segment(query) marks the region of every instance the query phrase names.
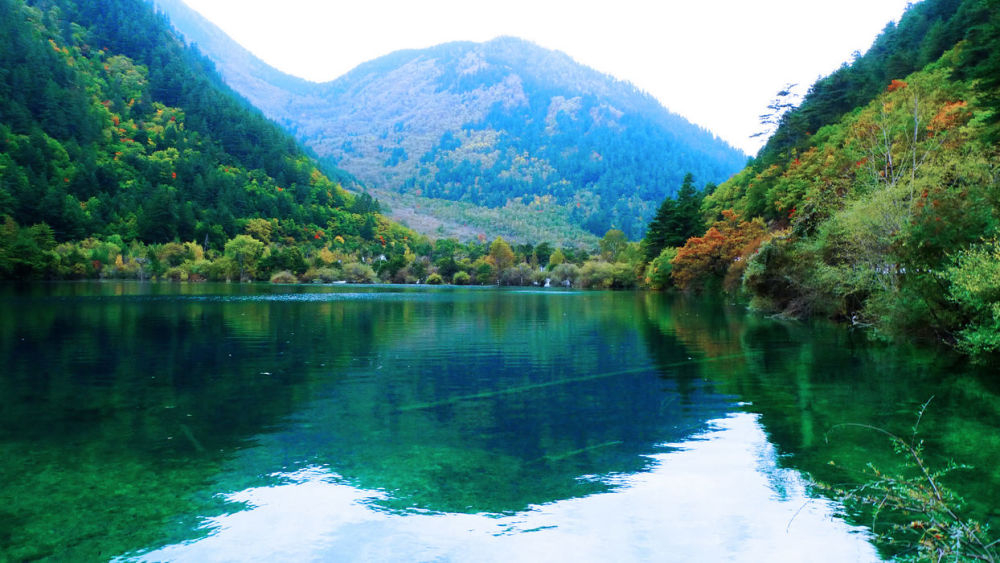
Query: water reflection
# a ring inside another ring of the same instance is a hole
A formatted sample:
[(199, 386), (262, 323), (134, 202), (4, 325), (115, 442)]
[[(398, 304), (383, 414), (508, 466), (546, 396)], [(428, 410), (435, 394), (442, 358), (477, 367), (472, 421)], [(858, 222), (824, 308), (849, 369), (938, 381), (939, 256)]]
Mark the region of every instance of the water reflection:
[[(37, 285), (25, 291), (0, 289), (0, 415), (0, 559), (102, 560), (120, 554), (154, 559), (334, 559), (345, 553), (368, 559), (498, 558), (602, 559), (735, 559), (870, 560), (876, 557), (863, 536), (836, 518), (837, 508), (808, 489), (801, 472), (829, 482), (851, 482), (867, 461), (892, 464), (892, 449), (850, 432), (826, 441), (827, 429), (842, 422), (862, 422), (897, 429), (912, 425), (911, 408), (935, 393), (942, 410), (927, 413), (930, 455), (967, 460), (980, 468), (962, 491), (987, 518), (995, 510), (1000, 402), (996, 381), (937, 359), (875, 347), (840, 329), (777, 323), (732, 307), (641, 293), (496, 291), (492, 289), (134, 284)], [(804, 556), (807, 544), (823, 546), (823, 553)]]
[(848, 526), (835, 517), (836, 508), (831, 502), (808, 497), (806, 485), (798, 473), (778, 466), (775, 453), (754, 415), (739, 414), (710, 422), (707, 430), (684, 442), (669, 445), (672, 452), (651, 455), (649, 472), (605, 477), (619, 486), (617, 492), (550, 502), (504, 517), (478, 514), (412, 514), (405, 516), (375, 508), (387, 494), (355, 488), (327, 468), (313, 467), (280, 476), (282, 483), (269, 487), (255, 487), (228, 495), (229, 500), (247, 503), (252, 509), (206, 521), (215, 534), (198, 542), (170, 546), (138, 558), (145, 561), (268, 560), (335, 560), (349, 554), (352, 561), (421, 560), (494, 561), (530, 560), (569, 561), (677, 560), (810, 561), (873, 561), (879, 559), (862, 530)]

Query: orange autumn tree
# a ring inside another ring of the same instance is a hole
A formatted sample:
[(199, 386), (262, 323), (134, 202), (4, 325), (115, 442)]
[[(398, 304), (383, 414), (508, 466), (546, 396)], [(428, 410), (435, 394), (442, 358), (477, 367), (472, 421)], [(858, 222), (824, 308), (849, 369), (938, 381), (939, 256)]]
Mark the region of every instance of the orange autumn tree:
[(746, 265), (746, 259), (757, 249), (767, 236), (767, 231), (764, 221), (760, 218), (755, 218), (750, 221), (740, 221), (740, 214), (731, 209), (722, 211), (723, 218), (712, 225), (703, 236), (690, 238), (671, 262), (673, 266), (671, 274), (675, 285), (682, 290), (699, 289), (712, 279), (723, 278), (726, 289), (733, 289), (739, 280)]

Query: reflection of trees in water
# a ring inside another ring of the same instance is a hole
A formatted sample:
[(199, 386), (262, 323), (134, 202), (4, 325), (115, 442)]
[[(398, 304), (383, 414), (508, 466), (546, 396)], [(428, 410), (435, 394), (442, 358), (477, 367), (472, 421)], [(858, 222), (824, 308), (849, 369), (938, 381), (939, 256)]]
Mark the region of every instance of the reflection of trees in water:
[(658, 369), (660, 377), (673, 382), (685, 403), (690, 403), (694, 392), (703, 386), (702, 361), (715, 361), (721, 356), (724, 362), (728, 362), (735, 351), (728, 349), (720, 349), (712, 342), (706, 342), (699, 335), (695, 324), (704, 322), (697, 312), (683, 301), (658, 293), (644, 293), (639, 303), (638, 326), (646, 344), (646, 348)]
[[(758, 414), (784, 465), (805, 471), (823, 483), (855, 483), (868, 479), (862, 472), (869, 462), (890, 473), (899, 463), (888, 443), (873, 439), (869, 432), (846, 430), (828, 435), (830, 428), (843, 423), (862, 423), (884, 428), (900, 435), (909, 435), (916, 409), (931, 396), (936, 397), (920, 424), (931, 461), (940, 465), (951, 459), (976, 467), (955, 479), (954, 487), (966, 498), (977, 517), (1000, 521), (1000, 470), (994, 461), (1000, 453), (1000, 381), (987, 369), (974, 368), (941, 348), (872, 344), (864, 333), (825, 323), (786, 323), (764, 318), (705, 300), (650, 294), (645, 300), (653, 339), (674, 338), (695, 357), (724, 359), (702, 363), (686, 377), (707, 379), (715, 391), (733, 395), (750, 404), (747, 409)], [(650, 349), (661, 365), (673, 362), (674, 345), (657, 347), (650, 343)]]
[(721, 400), (683, 409), (672, 386), (651, 375), (646, 346), (635, 327), (638, 310), (634, 294), (525, 294), (492, 292), (477, 299), (463, 299), (425, 312), (430, 317), (414, 319), (422, 328), (377, 348), (373, 362), (381, 366), (368, 384), (336, 386), (300, 416), (313, 421), (313, 428), (298, 429), (292, 439), (300, 451), (322, 452), (313, 459), (365, 488), (396, 488), (392, 506), (414, 505), (434, 510), (485, 511), (514, 511), (539, 503), (587, 494), (608, 487), (578, 477), (644, 471), (650, 461), (643, 456), (656, 450), (659, 443), (681, 440), (726, 410)]
[[(123, 284), (52, 286), (52, 294), (9, 300), (0, 316), (0, 365), (6, 366), (0, 381), (0, 451), (5, 485), (0, 492), (0, 530), (10, 551), (0, 550), (0, 558), (17, 560), (56, 555), (73, 559), (98, 559), (139, 547), (184, 539), (194, 530), (198, 517), (223, 509), (206, 489), (225, 460), (251, 437), (281, 422), (310, 397), (309, 375), (314, 363), (329, 359), (329, 374), (344, 358), (368, 356), (380, 326), (400, 311), (373, 309), (364, 315), (352, 314), (343, 303), (326, 303), (312, 308), (309, 303), (252, 302), (238, 303), (160, 295), (156, 286), (127, 284), (124, 297), (110, 299)], [(108, 513), (94, 514), (96, 503)], [(222, 292), (243, 293), (225, 287)]]

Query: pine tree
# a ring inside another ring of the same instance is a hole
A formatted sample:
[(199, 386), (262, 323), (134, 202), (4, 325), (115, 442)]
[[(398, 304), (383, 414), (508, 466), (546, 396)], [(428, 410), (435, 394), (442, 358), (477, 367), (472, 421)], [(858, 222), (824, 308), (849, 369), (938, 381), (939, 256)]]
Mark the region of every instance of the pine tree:
[(667, 245), (666, 241), (673, 222), (676, 216), (677, 202), (672, 198), (668, 196), (661, 204), (653, 220), (648, 226), (646, 235), (641, 244), (644, 258), (648, 262), (656, 258), (659, 254)]
[(689, 238), (702, 233), (703, 227), (700, 216), (700, 210), (703, 194), (695, 188), (693, 175), (687, 172), (675, 199), (668, 197), (663, 201), (647, 230), (646, 236), (642, 242), (643, 257), (648, 262), (656, 258), (665, 247), (682, 247)]

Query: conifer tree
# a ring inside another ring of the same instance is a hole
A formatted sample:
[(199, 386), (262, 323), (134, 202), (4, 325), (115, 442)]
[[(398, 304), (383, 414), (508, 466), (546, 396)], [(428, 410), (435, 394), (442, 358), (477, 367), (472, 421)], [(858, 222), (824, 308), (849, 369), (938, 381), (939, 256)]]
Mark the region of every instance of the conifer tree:
[(703, 195), (695, 188), (693, 174), (687, 173), (675, 198), (668, 197), (663, 201), (647, 230), (646, 236), (642, 242), (643, 257), (648, 262), (656, 258), (664, 248), (683, 246), (687, 239), (703, 232), (700, 216), (700, 208)]

